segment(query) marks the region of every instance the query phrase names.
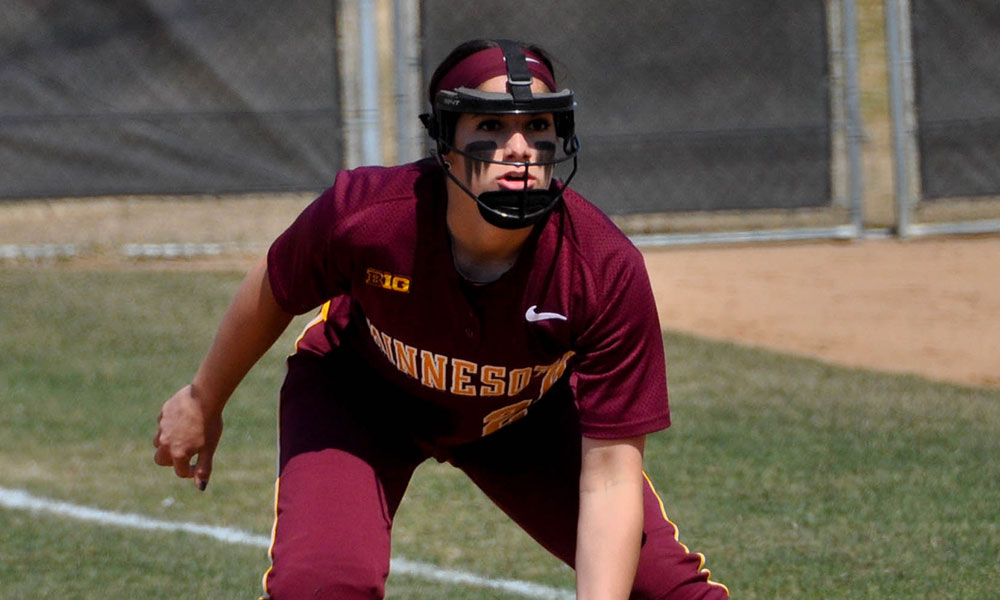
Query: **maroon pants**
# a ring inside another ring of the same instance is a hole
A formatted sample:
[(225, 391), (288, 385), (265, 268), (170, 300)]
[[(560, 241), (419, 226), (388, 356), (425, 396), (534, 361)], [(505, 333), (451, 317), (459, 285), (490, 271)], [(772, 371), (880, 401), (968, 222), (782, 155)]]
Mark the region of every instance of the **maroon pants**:
[[(382, 599), (390, 562), (390, 540), (392, 520), (415, 468), (428, 457), (423, 446), (412, 438), (398, 421), (389, 418), (369, 378), (358, 376), (358, 366), (339, 367), (333, 361), (300, 354), (289, 358), (289, 369), (281, 392), (279, 468), (274, 535), (271, 551), (272, 565), (264, 579), (266, 595), (273, 600), (308, 598)], [(567, 389), (560, 397), (546, 397), (528, 416), (479, 441), (455, 448), (447, 460), (466, 474), (492, 500), (523, 529), (549, 551), (572, 567), (575, 552), (581, 443), (574, 404)], [(728, 598), (727, 589), (709, 580), (701, 555), (691, 553), (676, 540), (676, 528), (668, 519), (648, 480), (645, 489), (645, 522), (642, 548), (632, 598), (683, 600)]]

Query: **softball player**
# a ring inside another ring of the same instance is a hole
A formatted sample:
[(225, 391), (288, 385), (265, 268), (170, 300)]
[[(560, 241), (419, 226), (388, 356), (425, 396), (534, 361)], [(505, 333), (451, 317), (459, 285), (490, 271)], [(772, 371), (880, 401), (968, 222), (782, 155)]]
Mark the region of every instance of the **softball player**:
[[(702, 556), (684, 548), (642, 468), (644, 437), (669, 425), (664, 355), (656, 311), (641, 255), (599, 210), (566, 186), (577, 170), (573, 92), (557, 88), (551, 62), (539, 48), (505, 40), (478, 40), (458, 46), (434, 73), (429, 87), (433, 111), (421, 117), (437, 145), (436, 157), (393, 168), (366, 167), (344, 172), (271, 246), (266, 259), (249, 272), (224, 317), (216, 338), (192, 382), (165, 403), (160, 414), (154, 461), (205, 488), (222, 430), (222, 408), (244, 375), (298, 313), (321, 309), (296, 342), (279, 399), (279, 471), (271, 567), (263, 579), (266, 598), (382, 598), (389, 568), (391, 523), (415, 468), (430, 457), (457, 467), (537, 542), (576, 569), (578, 598), (659, 598), (679, 600), (728, 598), (727, 588), (711, 581)], [(556, 168), (572, 169), (563, 182), (553, 178)]]

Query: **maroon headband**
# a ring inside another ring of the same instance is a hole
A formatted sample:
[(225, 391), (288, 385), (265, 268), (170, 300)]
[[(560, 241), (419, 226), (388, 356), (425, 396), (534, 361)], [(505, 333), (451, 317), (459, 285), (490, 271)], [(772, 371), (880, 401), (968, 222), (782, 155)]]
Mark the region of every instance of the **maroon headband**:
[[(440, 90), (454, 90), (460, 87), (475, 89), (484, 82), (494, 77), (508, 74), (502, 50), (498, 47), (492, 47), (474, 53), (468, 56), (455, 65), (440, 81), (433, 91), (434, 95)], [(526, 49), (522, 49), (525, 55), (527, 67), (534, 77), (542, 81), (553, 93), (557, 90), (554, 76), (538, 55)]]

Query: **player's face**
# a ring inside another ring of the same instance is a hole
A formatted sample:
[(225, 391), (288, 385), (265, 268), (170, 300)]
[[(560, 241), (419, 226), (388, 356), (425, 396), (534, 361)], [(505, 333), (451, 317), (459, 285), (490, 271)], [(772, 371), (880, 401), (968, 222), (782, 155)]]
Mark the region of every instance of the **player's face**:
[[(485, 159), (518, 162), (535, 162), (554, 158), (557, 146), (557, 141), (552, 114), (514, 115), (495, 115), (461, 114), (456, 124), (454, 146), (467, 154)], [(452, 163), (453, 171), (477, 195), (485, 191), (506, 190), (523, 190), (526, 184), (529, 189), (547, 189), (552, 175), (552, 165), (527, 167), (528, 179), (524, 181), (525, 167), (490, 163), (472, 159), (452, 151), (447, 158)], [(491, 92), (506, 92), (506, 76), (498, 76), (483, 83), (478, 89)], [(548, 88), (536, 78), (531, 89), (536, 92), (549, 92)]]

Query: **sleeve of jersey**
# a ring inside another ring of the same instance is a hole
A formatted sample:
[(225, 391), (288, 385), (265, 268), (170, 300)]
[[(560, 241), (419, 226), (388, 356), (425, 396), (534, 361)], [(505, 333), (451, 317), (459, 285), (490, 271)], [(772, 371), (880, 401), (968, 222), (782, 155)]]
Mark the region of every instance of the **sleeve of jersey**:
[(579, 405), (582, 434), (587, 437), (613, 439), (642, 435), (667, 428), (670, 424), (665, 363), (661, 331), (650, 284), (641, 256), (616, 270), (615, 280), (598, 304), (599, 315), (578, 339), (579, 359), (575, 371), (577, 401)]
[(337, 235), (338, 227), (344, 217), (341, 205), (345, 191), (347, 176), (342, 173), (335, 184), (310, 204), (284, 232), (272, 243), (267, 256), (269, 282), (278, 304), (288, 313), (299, 314), (309, 312), (328, 300), (349, 290), (350, 276), (349, 253), (340, 248), (342, 244)]

